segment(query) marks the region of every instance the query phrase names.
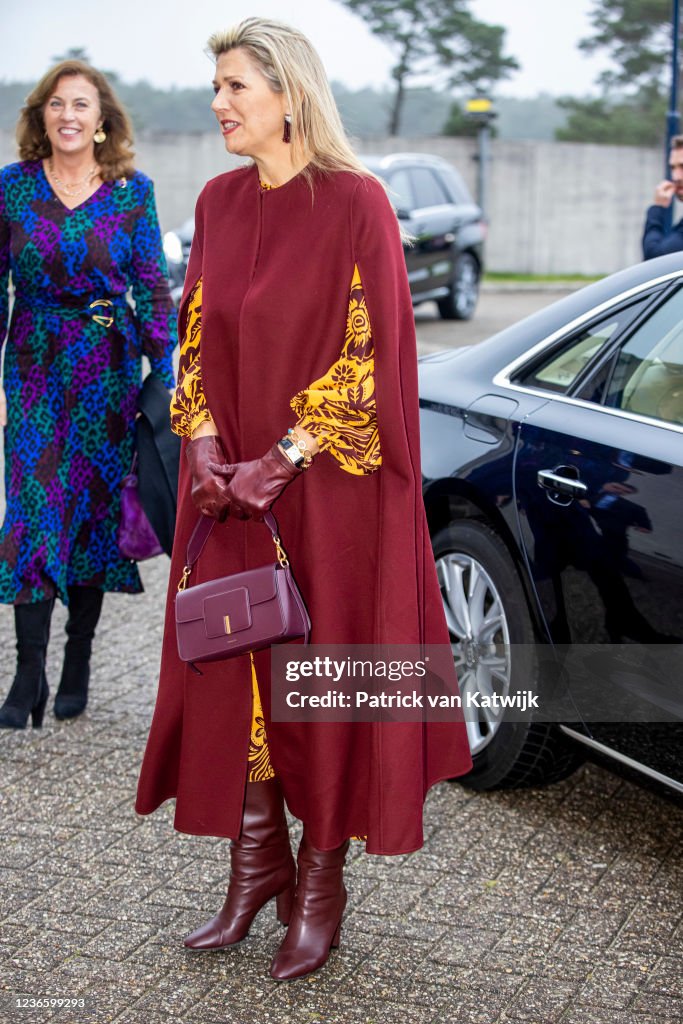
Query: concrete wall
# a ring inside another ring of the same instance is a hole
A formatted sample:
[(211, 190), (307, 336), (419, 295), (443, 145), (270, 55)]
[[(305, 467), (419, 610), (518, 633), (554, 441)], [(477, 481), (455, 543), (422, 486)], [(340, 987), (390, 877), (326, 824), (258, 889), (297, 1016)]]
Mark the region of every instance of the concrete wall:
[[(489, 175), (489, 233), (486, 257), (489, 270), (541, 274), (600, 274), (615, 271), (641, 259), (640, 241), (645, 211), (663, 171), (661, 151), (629, 147), (529, 141), (492, 141)], [(432, 138), (426, 139), (377, 140), (363, 147), (366, 152), (418, 151), (435, 153), (455, 164), (476, 196), (476, 142), (465, 139)]]
[[(645, 210), (663, 170), (660, 151), (630, 147), (603, 146), (569, 143), (513, 142), (494, 140), (491, 145), (489, 231), (486, 257), (489, 270), (541, 274), (604, 274), (640, 260), (640, 239)], [(219, 135), (213, 134), (140, 136), (137, 143), (138, 165), (154, 179), (163, 230), (175, 227), (192, 215), (197, 195), (205, 181), (238, 163), (225, 153)], [(440, 138), (383, 139), (363, 143), (358, 152), (422, 151), (436, 153), (453, 163), (476, 193), (476, 146), (473, 140)], [(15, 158), (14, 141), (10, 134), (0, 132), (0, 166)]]

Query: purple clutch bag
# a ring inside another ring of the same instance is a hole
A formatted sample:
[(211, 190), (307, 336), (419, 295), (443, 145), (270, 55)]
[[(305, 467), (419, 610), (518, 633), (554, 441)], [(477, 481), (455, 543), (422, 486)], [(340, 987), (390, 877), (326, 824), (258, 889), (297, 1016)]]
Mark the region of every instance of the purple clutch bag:
[(145, 560), (163, 553), (163, 549), (143, 509), (138, 492), (138, 479), (136, 471), (137, 456), (135, 454), (130, 473), (123, 477), (121, 495), (121, 513), (117, 539), (118, 548), (123, 557), (137, 561)]
[(187, 587), (188, 578), (216, 521), (202, 515), (188, 543), (187, 562), (175, 599), (175, 616), (179, 657), (188, 663), (216, 661), (267, 648), (274, 644), (302, 638), (308, 643), (310, 621), (305, 604), (293, 577), (286, 554), (280, 541), (274, 516), (270, 511), (264, 515), (264, 521), (271, 531), (277, 555), (277, 562)]

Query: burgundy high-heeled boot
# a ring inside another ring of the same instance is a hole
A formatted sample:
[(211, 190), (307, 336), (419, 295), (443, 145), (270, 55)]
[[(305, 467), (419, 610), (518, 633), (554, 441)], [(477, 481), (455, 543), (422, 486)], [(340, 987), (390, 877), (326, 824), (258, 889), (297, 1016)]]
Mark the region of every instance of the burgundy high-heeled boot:
[(320, 967), (327, 961), (331, 949), (338, 947), (340, 942), (341, 922), (347, 899), (347, 893), (343, 883), (343, 867), (349, 844), (348, 840), (335, 850), (321, 852), (311, 844), (305, 826), (298, 854), (298, 875), (291, 920), (284, 940), (271, 964), (270, 975), (277, 980), (291, 980), (308, 974)]
[(296, 879), (296, 869), (290, 845), (281, 786), (275, 778), (266, 782), (247, 782), (241, 834), (238, 839), (232, 841), (230, 850), (231, 870), (227, 896), (223, 907), (215, 917), (185, 938), (184, 945), (193, 950), (212, 950), (225, 948), (244, 939), (258, 911), (271, 899), (276, 898), (277, 919), (285, 925), (289, 922)]

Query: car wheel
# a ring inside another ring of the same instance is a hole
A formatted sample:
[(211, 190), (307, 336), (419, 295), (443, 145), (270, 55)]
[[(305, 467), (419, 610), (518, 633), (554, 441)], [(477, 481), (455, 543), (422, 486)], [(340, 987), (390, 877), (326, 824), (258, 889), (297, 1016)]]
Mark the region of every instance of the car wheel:
[[(535, 635), (522, 586), (508, 550), (496, 533), (479, 522), (464, 520), (452, 523), (433, 538), (433, 548), (463, 704), (469, 693), (515, 693), (518, 689), (536, 691)], [(457, 780), (469, 788), (480, 790), (529, 786), (557, 781), (572, 773), (583, 759), (579, 749), (552, 724), (505, 720), (505, 709), (484, 711), (485, 721), (466, 721), (467, 733), (473, 760), (473, 771)]]
[(440, 316), (444, 319), (468, 320), (472, 318), (477, 304), (479, 293), (480, 269), (476, 259), (469, 253), (460, 253), (455, 260), (453, 279), (448, 294), (437, 302)]

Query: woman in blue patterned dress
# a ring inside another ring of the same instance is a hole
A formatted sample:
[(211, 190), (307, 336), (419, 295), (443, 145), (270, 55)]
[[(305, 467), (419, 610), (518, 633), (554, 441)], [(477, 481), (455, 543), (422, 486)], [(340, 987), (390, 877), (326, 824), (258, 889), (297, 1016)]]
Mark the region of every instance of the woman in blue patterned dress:
[[(41, 725), (48, 694), (45, 664), (51, 614), (56, 597), (68, 605), (67, 643), (55, 710), (58, 718), (76, 717), (87, 703), (90, 648), (105, 591), (139, 592), (142, 588), (136, 564), (119, 555), (116, 540), (120, 506), (120, 483), (132, 460), (137, 395), (141, 384), (141, 355), (147, 356), (152, 372), (171, 388), (175, 328), (151, 180), (132, 167), (131, 124), (103, 75), (85, 63), (68, 60), (53, 67), (31, 93), (21, 113), (17, 133), (21, 161), (0, 169), (0, 342), (5, 339), (4, 392), (0, 393), (0, 424), (5, 426), (6, 515), (0, 534), (0, 602), (14, 604), (18, 659), (13, 685), (0, 711), (0, 727), (24, 728), (30, 714), (35, 728)], [(8, 329), (8, 280), (11, 273), (15, 301)], [(135, 308), (126, 299), (130, 288)]]

